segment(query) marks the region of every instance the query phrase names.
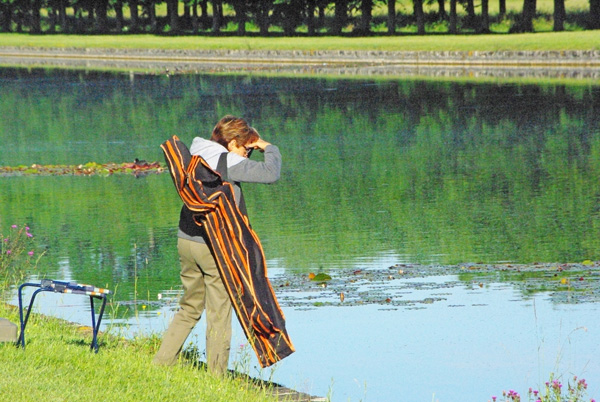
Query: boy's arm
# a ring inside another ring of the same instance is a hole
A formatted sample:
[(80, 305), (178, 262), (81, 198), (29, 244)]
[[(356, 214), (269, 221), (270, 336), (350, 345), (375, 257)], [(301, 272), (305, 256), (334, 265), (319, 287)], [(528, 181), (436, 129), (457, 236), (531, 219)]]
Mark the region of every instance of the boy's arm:
[(264, 162), (255, 161), (247, 158), (232, 166), (228, 167), (228, 176), (230, 180), (237, 182), (271, 183), (275, 182), (280, 178), (281, 164), (281, 155), (277, 146), (270, 144), (264, 148)]

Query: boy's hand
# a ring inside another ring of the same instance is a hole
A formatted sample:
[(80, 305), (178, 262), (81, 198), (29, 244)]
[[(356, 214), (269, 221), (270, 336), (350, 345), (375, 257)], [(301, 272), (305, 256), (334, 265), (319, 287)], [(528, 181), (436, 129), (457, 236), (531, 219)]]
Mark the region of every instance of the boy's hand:
[(259, 149), (262, 153), (268, 145), (272, 145), (270, 143), (260, 138), (256, 141), (251, 143), (246, 144), (246, 147), (248, 148)]

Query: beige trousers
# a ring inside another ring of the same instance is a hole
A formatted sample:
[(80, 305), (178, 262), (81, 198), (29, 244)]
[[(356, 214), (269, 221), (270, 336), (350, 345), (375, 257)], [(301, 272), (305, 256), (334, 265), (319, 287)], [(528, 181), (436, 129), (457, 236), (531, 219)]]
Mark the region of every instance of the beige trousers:
[(216, 263), (207, 245), (184, 239), (178, 238), (178, 250), (180, 258), (181, 268), (180, 275), (184, 292), (180, 302), (180, 307), (169, 326), (165, 334), (160, 348), (154, 358), (153, 363), (161, 365), (174, 365), (188, 336), (201, 317), (202, 313), (206, 308), (207, 320), (206, 343), (206, 356), (208, 370), (216, 374), (223, 374), (227, 372), (230, 349), (231, 331), (232, 305), (217, 268)]

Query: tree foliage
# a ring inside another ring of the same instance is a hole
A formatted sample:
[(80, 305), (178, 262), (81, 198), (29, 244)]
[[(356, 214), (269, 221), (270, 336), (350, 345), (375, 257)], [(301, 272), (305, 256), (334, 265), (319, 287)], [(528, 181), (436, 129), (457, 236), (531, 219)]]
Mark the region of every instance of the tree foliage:
[[(411, 4), (407, 5), (395, 0), (144, 0), (0, 0), (0, 32), (57, 33), (111, 33), (144, 32), (171, 34), (221, 34), (256, 35), (353, 35), (396, 34), (399, 28), (425, 35), (429, 24), (446, 24), (446, 31), (450, 33), (467, 32), (490, 32), (489, 0), (484, 0), (479, 4), (471, 0), (409, 0)], [(523, 9), (511, 30), (515, 32), (530, 32), (534, 30), (533, 21), (536, 17), (536, 0), (523, 0)], [(564, 0), (553, 0), (554, 31), (564, 30), (567, 17)], [(600, 29), (600, 0), (589, 0), (590, 5), (584, 28)], [(506, 16), (506, 0), (498, 0), (499, 9), (498, 22)], [(401, 15), (397, 10), (412, 10), (412, 15)], [(446, 13), (446, 1), (449, 5), (450, 13)], [(475, 12), (479, 7), (480, 15)]]

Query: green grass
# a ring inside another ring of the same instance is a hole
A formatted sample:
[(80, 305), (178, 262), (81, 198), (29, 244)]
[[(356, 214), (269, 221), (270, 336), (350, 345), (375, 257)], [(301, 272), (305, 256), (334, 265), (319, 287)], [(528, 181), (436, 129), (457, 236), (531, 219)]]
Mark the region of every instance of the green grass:
[[(158, 344), (158, 338), (141, 338), (129, 341), (102, 334), (100, 338), (100, 348), (97, 355), (90, 351), (89, 344), (91, 337), (89, 331), (59, 320), (32, 314), (27, 327), (26, 349), (15, 348), (13, 343), (0, 343), (0, 389), (4, 397), (14, 402), (43, 400), (62, 401), (198, 401), (246, 402), (251, 401), (267, 402), (276, 401), (266, 390), (254, 385), (244, 377), (233, 377), (219, 378), (191, 365), (178, 365), (174, 367), (161, 367), (153, 365), (151, 361)], [(18, 311), (0, 302), (0, 316), (18, 324)]]
[(516, 34), (461, 35), (433, 35), (421, 36), (409, 35), (389, 37), (310, 37), (295, 38), (277, 37), (268, 38), (262, 37), (211, 37), (201, 36), (171, 37), (148, 35), (58, 35), (0, 34), (0, 43), (4, 46), (64, 47), (87, 48), (146, 49), (150, 48), (165, 49), (198, 49), (299, 50), (306, 51), (331, 50), (417, 51), (496, 51), (509, 50), (513, 51), (532, 50), (600, 50), (600, 31), (581, 31), (575, 32)]

